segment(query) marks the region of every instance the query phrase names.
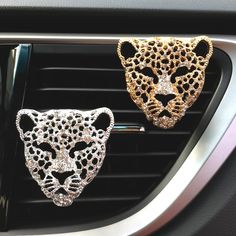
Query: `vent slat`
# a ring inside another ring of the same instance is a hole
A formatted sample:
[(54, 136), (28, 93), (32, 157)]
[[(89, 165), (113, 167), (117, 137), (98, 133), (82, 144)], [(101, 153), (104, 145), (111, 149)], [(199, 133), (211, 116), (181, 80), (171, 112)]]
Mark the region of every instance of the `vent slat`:
[(123, 76), (123, 72), (120, 68), (114, 69), (108, 69), (110, 68), (103, 69), (93, 68), (90, 71), (89, 68), (82, 69), (78, 68), (77, 70), (73, 70), (69, 71), (59, 70), (56, 71), (52, 70), (35, 70), (33, 74), (33, 79), (34, 85), (32, 86), (36, 88), (45, 87), (53, 87), (56, 83), (57, 87), (63, 88), (72, 87), (76, 87), (85, 88), (88, 84), (88, 80), (91, 80), (90, 87), (95, 88), (121, 88), (125, 89), (125, 82)]
[[(145, 174), (142, 173), (138, 174), (99, 174), (95, 177), (98, 179), (102, 179), (100, 180), (107, 179), (138, 179), (155, 178), (159, 178), (163, 175), (161, 173), (157, 174), (159, 173), (150, 174), (152, 173), (147, 173)], [(28, 175), (27, 177), (23, 178), (23, 181), (34, 181), (31, 176)]]
[[(55, 86), (56, 82), (57, 86), (63, 88), (72, 87), (72, 88), (79, 85), (80, 88), (85, 88), (88, 84), (88, 80), (92, 81), (89, 83), (92, 88), (121, 88), (126, 89), (126, 85), (125, 81), (124, 70), (121, 68), (79, 68), (81, 67), (75, 68), (70, 68), (72, 69), (66, 67), (56, 68), (55, 67), (55, 71), (53, 67), (51, 68), (36, 68), (33, 76), (34, 84), (35, 82), (35, 87), (40, 88), (47, 88)], [(217, 73), (206, 70), (206, 77), (205, 84), (203, 90), (211, 91), (213, 85), (215, 84), (211, 82), (217, 77)]]
[[(80, 196), (84, 198), (89, 197), (89, 198), (94, 197), (98, 198), (117, 197), (142, 196), (147, 190), (147, 188), (151, 187), (153, 183), (159, 183), (163, 177), (155, 173), (151, 174), (150, 172), (149, 177), (140, 178), (136, 177), (132, 178), (96, 178), (92, 181), (90, 185), (86, 187), (84, 192)], [(21, 178), (19, 182), (18, 186), (16, 186), (17, 196), (17, 200), (32, 199), (34, 198), (39, 199), (47, 199), (40, 189), (36, 182), (30, 177), (29, 172), (28, 175)], [(123, 173), (122, 175), (133, 176), (144, 175), (144, 173), (134, 174), (127, 173), (127, 174)], [(119, 176), (115, 173), (111, 173), (110, 176), (113, 175)]]
[[(123, 93), (127, 93), (127, 89), (114, 89), (96, 88), (58, 88), (54, 88), (50, 87), (52, 88), (39, 88), (35, 90), (33, 90), (34, 94), (35, 92), (39, 93), (48, 92), (52, 93), (55, 92), (65, 93), (65, 94), (69, 92), (80, 92), (93, 93), (94, 95), (94, 92), (101, 93), (106, 93), (104, 92), (111, 93), (118, 92)], [(214, 92), (210, 91), (203, 91), (202, 90), (201, 95), (210, 95)]]
[[(106, 197), (100, 198), (77, 198), (74, 202), (82, 203), (91, 202), (106, 202), (123, 201), (136, 201), (140, 199), (140, 197), (111, 197), (113, 196), (105, 198)], [(17, 202), (20, 204), (52, 204), (52, 201), (48, 199), (27, 199)]]
[[(28, 94), (32, 99), (27, 101), (27, 106), (30, 107), (40, 109), (61, 109), (65, 108), (82, 109), (93, 109), (99, 107), (104, 106), (104, 104), (111, 109), (137, 109), (133, 101), (132, 102), (128, 93), (116, 93), (116, 95), (112, 92), (101, 93), (95, 92), (90, 93), (85, 91), (80, 91), (79, 93), (74, 91), (67, 92), (61, 91), (45, 91), (41, 92), (37, 91), (32, 91)], [(211, 92), (206, 92), (201, 94), (196, 102), (192, 107), (191, 110), (198, 110), (206, 108), (206, 103), (210, 101), (211, 96)]]
[[(79, 70), (90, 71), (120, 71), (124, 71), (124, 69), (122, 68), (109, 68), (89, 67), (44, 67), (40, 68), (37, 68), (37, 70), (42, 71), (55, 71), (53, 72), (60, 71), (75, 71)], [(213, 71), (209, 71), (209, 67), (206, 71), (206, 75), (213, 75), (211, 74), (217, 75), (217, 72)]]
[[(117, 152), (117, 156), (115, 152), (114, 151), (113, 157), (107, 156), (106, 156), (101, 170), (99, 173), (100, 176), (113, 174), (117, 176), (126, 175), (128, 174), (133, 175), (151, 174), (152, 175), (156, 174), (158, 176), (163, 173), (163, 169), (170, 164), (175, 160), (177, 156), (175, 155), (168, 155), (156, 156), (152, 155), (148, 156), (142, 155), (144, 156), (138, 155), (119, 155)], [(24, 164), (25, 157), (24, 159), (23, 155), (21, 158), (18, 158), (22, 161), (22, 165), (20, 165), (21, 169), (19, 172), (21, 178), (29, 176), (29, 173), (27, 169)], [(149, 164), (152, 163), (152, 165)]]
[[(114, 109), (112, 110), (113, 114), (122, 114), (126, 113), (130, 115), (130, 114), (134, 114), (143, 115), (143, 112), (140, 110), (136, 109), (132, 110), (133, 109), (129, 110), (118, 109)], [(187, 115), (198, 115), (202, 114), (202, 111), (201, 110), (191, 111), (193, 110), (188, 110), (184, 113)], [(44, 112), (48, 110), (42, 109), (38, 109), (39, 112)], [(83, 111), (87, 111), (82, 109), (81, 109)]]
[[(112, 113), (119, 113), (117, 114), (122, 113), (120, 114), (127, 113), (133, 113), (138, 114), (142, 114), (144, 113), (140, 110), (134, 109), (136, 110), (130, 110), (116, 109), (111, 110), (114, 112)], [(187, 115), (197, 115), (202, 114), (202, 111), (201, 110), (197, 110), (191, 111), (193, 110), (188, 110), (184, 113)]]
[[(98, 44), (100, 45), (92, 44), (73, 44), (69, 45), (61, 44), (36, 44), (34, 45), (33, 46), (33, 50), (35, 54), (35, 55), (39, 56), (40, 55), (47, 55), (56, 56), (58, 59), (58, 54), (62, 57), (66, 56), (70, 57), (71, 55), (75, 54), (75, 56), (80, 57), (85, 55), (89, 55), (92, 56), (96, 55), (100, 56), (105, 54), (112, 55), (116, 54), (116, 51), (117, 45), (111, 44)], [(40, 62), (40, 66), (42, 64), (41, 60)]]
[(151, 153), (107, 153), (107, 157), (126, 157), (130, 158), (135, 157), (144, 157), (142, 156), (149, 157), (156, 157), (156, 158), (168, 156), (175, 156), (178, 154), (175, 152), (153, 152)]
[(102, 93), (107, 92), (111, 93), (120, 92), (125, 93), (128, 91), (125, 89), (113, 89), (97, 88), (39, 88), (32, 92), (34, 92), (43, 93), (44, 91), (52, 93), (50, 92), (81, 92), (92, 93), (97, 92)]
[(76, 72), (81, 71), (85, 72), (85, 71), (89, 73), (92, 72), (121, 72), (121, 74), (124, 70), (121, 68), (91, 68), (75, 67), (46, 67), (38, 69), (38, 71), (47, 72), (51, 72), (55, 73), (58, 72), (70, 72), (74, 71)]

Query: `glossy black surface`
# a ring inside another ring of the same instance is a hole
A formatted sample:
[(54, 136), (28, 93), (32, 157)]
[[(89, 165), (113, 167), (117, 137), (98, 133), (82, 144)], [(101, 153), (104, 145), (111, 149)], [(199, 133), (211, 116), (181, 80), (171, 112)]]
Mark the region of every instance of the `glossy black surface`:
[(133, 33), (162, 34), (207, 34), (236, 34), (236, 28), (231, 26), (236, 19), (235, 13), (236, 9), (235, 1), (225, 0), (216, 1), (212, 0), (207, 1), (199, 0), (190, 1), (186, 0), (175, 1), (169, 0), (135, 1), (131, 0), (127, 1), (66, 1), (43, 1), (45, 0), (35, 1), (22, 0), (20, 1), (8, 0), (0, 1), (0, 21), (5, 23), (0, 25), (0, 32), (53, 32), (57, 33), (61, 32), (74, 33), (125, 33), (129, 34)]
[(0, 197), (1, 201), (0, 206), (0, 229), (4, 231), (7, 227), (8, 209), (11, 199), (12, 194), (12, 186), (14, 185), (15, 177), (14, 173), (15, 169), (16, 140), (15, 116), (17, 111), (21, 108), (23, 100), (24, 94), (24, 89), (26, 81), (27, 75), (29, 58), (30, 54), (30, 45), (21, 45), (11, 50), (7, 56), (5, 57), (7, 72), (5, 73), (4, 82), (2, 102), (2, 116), (3, 116), (1, 124), (1, 160)]

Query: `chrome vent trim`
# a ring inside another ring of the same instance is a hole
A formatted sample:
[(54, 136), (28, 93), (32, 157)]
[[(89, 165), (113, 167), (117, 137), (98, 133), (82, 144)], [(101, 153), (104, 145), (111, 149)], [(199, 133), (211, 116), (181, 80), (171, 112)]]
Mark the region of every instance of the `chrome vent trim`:
[[(173, 218), (177, 214), (198, 194), (217, 171), (227, 158), (230, 153), (236, 146), (236, 138), (235, 134), (236, 126), (236, 108), (235, 104), (236, 98), (236, 76), (235, 72), (236, 60), (236, 37), (230, 36), (211, 36), (215, 47), (219, 48), (228, 54), (232, 61), (233, 67), (231, 80), (223, 98), (218, 107), (212, 119), (196, 145), (176, 174), (159, 194), (143, 208), (134, 214), (124, 219), (112, 224), (102, 227), (87, 230), (83, 230), (75, 232), (67, 233), (62, 229), (64, 235), (72, 236), (80, 234), (81, 235), (114, 235), (147, 234), (156, 230)], [(95, 43), (113, 43), (118, 41), (121, 36), (107, 36), (85, 35), (58, 35), (36, 34), (0, 34), (0, 43), (31, 43), (35, 42), (40, 43), (86, 43), (90, 42)], [(18, 234), (44, 234), (47, 229), (34, 230), (10, 231), (9, 234), (15, 233)], [(139, 35), (138, 37), (144, 38), (151, 35)], [(77, 231), (71, 227), (69, 231)]]

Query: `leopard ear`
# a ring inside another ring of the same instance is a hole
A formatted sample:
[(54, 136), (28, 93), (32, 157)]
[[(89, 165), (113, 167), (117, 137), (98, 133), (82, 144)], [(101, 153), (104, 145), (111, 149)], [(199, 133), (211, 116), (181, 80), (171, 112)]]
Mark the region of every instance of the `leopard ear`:
[(23, 110), (18, 111), (16, 119), (16, 126), (18, 131), (20, 135), (20, 138), (23, 140), (27, 131), (31, 131), (36, 125), (35, 120), (34, 122), (34, 117), (38, 115), (38, 112), (31, 110), (25, 109), (21, 109)]
[(127, 60), (129, 58), (133, 58), (135, 54), (136, 54), (138, 50), (135, 44), (133, 43), (138, 40), (120, 40), (118, 44), (118, 48), (117, 49), (118, 55), (123, 65), (124, 65), (124, 64)]
[(208, 60), (209, 60), (213, 52), (213, 46), (211, 41), (209, 37), (205, 36), (200, 36), (195, 38), (194, 37), (193, 44), (193, 51), (197, 56), (201, 56)]
[(100, 129), (105, 131), (106, 132), (106, 136), (105, 139), (107, 140), (114, 125), (114, 117), (112, 112), (109, 108), (104, 107), (97, 109), (96, 110), (95, 117), (95, 121), (91, 124), (98, 130)]

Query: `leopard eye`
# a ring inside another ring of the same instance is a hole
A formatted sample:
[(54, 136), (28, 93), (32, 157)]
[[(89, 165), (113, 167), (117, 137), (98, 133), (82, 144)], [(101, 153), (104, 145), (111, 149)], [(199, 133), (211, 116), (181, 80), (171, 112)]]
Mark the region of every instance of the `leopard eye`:
[(46, 151), (50, 152), (54, 151), (54, 150), (49, 143), (43, 142), (44, 143), (40, 143), (38, 146), (38, 149), (39, 147), (42, 151)]
[(174, 82), (175, 84), (176, 80), (175, 78), (181, 76), (186, 75), (189, 71), (187, 67), (185, 66), (180, 66), (182, 67), (177, 68), (176, 72), (173, 74), (172, 75), (170, 80), (173, 84)]
[(70, 150), (69, 154), (72, 158), (76, 157), (74, 156), (74, 152), (79, 151), (81, 151), (87, 148), (87, 147), (91, 147), (92, 146), (92, 142), (91, 142), (87, 144), (86, 142), (82, 141), (81, 142), (77, 142), (74, 147)]
[(175, 75), (176, 76), (182, 76), (188, 73), (188, 68), (185, 66), (181, 66), (183, 67), (180, 67), (176, 70)]
[(43, 151), (51, 152), (53, 160), (54, 159), (56, 158), (56, 153), (54, 149), (53, 149), (49, 143), (43, 142), (43, 143), (38, 144), (40, 145), (33, 145), (36, 146), (38, 148), (39, 148)]
[(156, 77), (156, 76), (153, 72), (151, 68), (147, 67), (146, 67), (142, 69), (141, 68), (140, 73), (141, 73), (146, 76), (151, 77)]

